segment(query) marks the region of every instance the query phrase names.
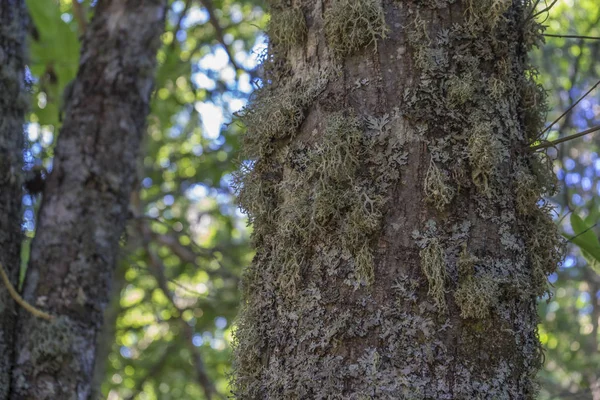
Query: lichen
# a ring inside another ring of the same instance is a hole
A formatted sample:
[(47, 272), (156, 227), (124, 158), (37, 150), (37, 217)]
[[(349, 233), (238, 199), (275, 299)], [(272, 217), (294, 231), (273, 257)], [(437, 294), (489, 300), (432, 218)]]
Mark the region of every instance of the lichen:
[(468, 144), (468, 157), (471, 168), (471, 176), (474, 183), (485, 195), (491, 196), (492, 192), (490, 186), (490, 182), (497, 171), (500, 164), (505, 157), (502, 145), (498, 140), (493, 128), (491, 122), (486, 120), (484, 116), (480, 114), (473, 114), (470, 121), (471, 125), (471, 129)]
[(492, 308), (499, 302), (499, 286), (492, 276), (476, 276), (470, 275), (463, 280), (459, 285), (454, 294), (455, 300), (461, 311), (461, 318), (478, 318), (482, 319), (488, 317)]
[[(237, 398), (486, 398), (534, 398), (534, 377), (539, 365), (535, 297), (546, 289), (545, 279), (557, 255), (554, 232), (547, 242), (530, 230), (534, 225), (548, 233), (548, 209), (535, 210), (551, 183), (540, 183), (540, 177), (548, 177), (548, 165), (525, 149), (535, 135), (530, 118), (541, 115), (542, 104), (533, 104), (524, 83), (533, 83), (524, 63), (527, 46), (520, 37), (537, 36), (519, 29), (540, 29), (526, 21), (527, 4), (484, 1), (486, 6), (470, 1), (471, 9), (463, 15), (465, 2), (438, 0), (386, 3), (386, 18), (399, 18), (398, 31), (377, 56), (359, 61), (378, 60), (373, 73), (350, 60), (341, 66), (340, 59), (366, 49), (384, 35), (383, 13), (377, 1), (333, 0), (310, 11), (306, 2), (300, 3), (319, 48), (319, 63), (336, 64), (324, 85), (313, 91), (310, 79), (297, 79), (311, 68), (296, 59), (296, 52), (268, 48), (269, 77), (244, 114), (262, 114), (245, 120), (250, 161), (240, 180), (240, 198), (254, 225), (253, 242), (258, 249), (251, 266), (245, 271), (242, 286), (244, 297), (235, 335), (234, 394)], [(387, 83), (376, 79), (395, 71), (389, 60), (399, 63), (406, 74), (404, 97), (395, 104)], [(433, 24), (431, 16), (445, 7), (461, 22)], [(356, 7), (371, 7), (373, 19), (352, 18)], [(282, 108), (299, 110), (293, 118), (269, 118)], [(519, 187), (518, 176), (538, 182), (529, 193)], [(320, 28), (334, 58), (322, 53)], [(542, 250), (541, 260), (530, 257), (530, 250)], [(362, 90), (376, 102), (361, 103)], [(412, 176), (402, 176), (408, 162), (413, 171)], [(301, 102), (296, 93), (314, 93)], [(420, 202), (413, 209), (410, 190)], [(408, 43), (395, 53), (396, 41)], [(403, 228), (415, 231), (412, 242)], [(277, 7), (290, 6), (292, 2), (280, 0)], [(490, 347), (476, 353), (471, 349), (484, 345)], [(452, 382), (437, 378), (452, 375)]]
[(429, 288), (428, 294), (433, 298), (440, 311), (446, 311), (447, 307), (445, 297), (445, 288), (447, 276), (445, 257), (444, 251), (438, 239), (434, 238), (435, 239), (430, 239), (429, 243), (420, 252), (421, 264), (421, 268), (428, 282)]
[(295, 7), (290, 7), (290, 8), (279, 10), (273, 10), (271, 16), (267, 29), (267, 33), (269, 37), (276, 45), (280, 45), (286, 48), (303, 43), (306, 37), (307, 31), (306, 23), (302, 9)]
[(445, 206), (449, 204), (452, 200), (454, 198), (455, 192), (454, 188), (448, 184), (448, 178), (440, 169), (432, 159), (425, 178), (424, 187), (427, 200), (436, 207), (440, 211), (444, 210)]
[(351, 54), (370, 45), (376, 45), (378, 40), (386, 37), (387, 33), (387, 28), (382, 7), (378, 0), (333, 0), (331, 6), (324, 12), (324, 24), (326, 37), (331, 50), (336, 57), (340, 58)]

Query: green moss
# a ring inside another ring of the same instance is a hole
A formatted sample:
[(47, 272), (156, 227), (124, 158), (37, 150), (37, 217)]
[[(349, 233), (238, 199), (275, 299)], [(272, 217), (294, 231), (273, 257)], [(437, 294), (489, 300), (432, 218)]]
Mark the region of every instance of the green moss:
[(303, 43), (306, 38), (307, 32), (307, 28), (305, 19), (301, 9), (294, 7), (284, 9), (282, 10), (273, 10), (272, 12), (271, 19), (268, 25), (267, 32), (272, 41), (276, 44), (288, 48)]
[(349, 55), (369, 45), (376, 44), (379, 39), (386, 37), (387, 31), (383, 10), (378, 0), (333, 0), (330, 7), (325, 10), (324, 17), (325, 34), (332, 53), (339, 58)]
[(429, 283), (429, 289), (428, 293), (433, 299), (439, 310), (445, 312), (447, 308), (445, 297), (445, 284), (447, 277), (445, 258), (445, 254), (440, 242), (437, 238), (432, 239), (429, 242), (420, 252), (421, 264), (421, 268)]

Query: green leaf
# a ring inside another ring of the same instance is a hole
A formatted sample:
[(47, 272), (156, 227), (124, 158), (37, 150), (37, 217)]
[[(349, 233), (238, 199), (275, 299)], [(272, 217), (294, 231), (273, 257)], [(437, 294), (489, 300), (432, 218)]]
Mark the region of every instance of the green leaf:
[(575, 235), (571, 237), (564, 235), (570, 241), (578, 246), (582, 252), (583, 255), (594, 270), (598, 273), (600, 273), (600, 242), (590, 226), (587, 225), (576, 213), (572, 213), (570, 219), (571, 225), (575, 234)]

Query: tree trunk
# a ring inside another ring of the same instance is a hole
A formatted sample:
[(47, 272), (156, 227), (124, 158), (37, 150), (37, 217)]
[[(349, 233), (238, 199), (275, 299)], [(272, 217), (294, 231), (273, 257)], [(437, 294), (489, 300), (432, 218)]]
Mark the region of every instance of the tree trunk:
[[(7, 274), (13, 286), (17, 286), (20, 265), (21, 225), (22, 221), (21, 208), (23, 176), (23, 127), (26, 102), (24, 71), (25, 61), (24, 49), (26, 33), (26, 14), (23, 0), (0, 0), (0, 250), (0, 262)], [(15, 305), (4, 285), (0, 283), (0, 399), (5, 400), (9, 391), (15, 327)]]
[(122, 234), (127, 217), (129, 196), (135, 177), (136, 160), (148, 113), (157, 53), (165, 19), (166, 0), (147, 0), (133, 1), (105, 0), (97, 2), (95, 16), (84, 37), (79, 71), (66, 104), (65, 118), (56, 147), (53, 170), (47, 182), (39, 215), (36, 237), (33, 242), (24, 290), (24, 299), (55, 316), (51, 323), (32, 317), (21, 309), (11, 399), (86, 399), (90, 397), (97, 336), (101, 330), (103, 312), (108, 300), (109, 288)]
[(537, 334), (536, 298), (547, 291), (547, 277), (561, 260), (563, 245), (541, 196), (555, 190), (553, 173), (544, 156), (528, 151), (528, 145), (537, 139), (545, 117), (544, 91), (534, 82), (535, 73), (527, 64), (527, 51), (541, 40), (540, 26), (533, 20), (532, 2), (517, 0), (313, 0), (307, 1), (273, 0), (269, 50), (263, 65), (264, 82), (241, 117), (246, 125), (245, 147), (249, 161), (239, 177), (240, 202), (251, 218), (256, 255), (243, 280), (244, 299), (236, 333), (234, 393), (239, 399), (534, 399), (536, 391), (535, 375), (542, 361)]

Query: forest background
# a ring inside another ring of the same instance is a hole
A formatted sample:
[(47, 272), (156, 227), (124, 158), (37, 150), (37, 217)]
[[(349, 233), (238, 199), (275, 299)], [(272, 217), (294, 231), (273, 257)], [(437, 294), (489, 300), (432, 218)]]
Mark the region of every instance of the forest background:
[[(269, 39), (262, 32), (269, 22), (267, 3), (259, 0), (171, 0), (162, 47), (158, 55), (159, 65), (142, 157), (138, 167), (138, 183), (130, 207), (133, 217), (122, 240), (121, 254), (99, 353), (107, 356), (101, 359), (97, 376), (106, 399), (203, 399), (202, 378), (205, 369), (219, 393), (227, 396), (233, 325), (239, 300), (239, 275), (253, 256), (248, 244), (250, 228), (236, 205), (232, 173), (240, 167), (239, 138), (244, 129), (234, 115), (243, 108), (253, 90), (261, 85), (258, 70)], [(544, 368), (540, 373), (541, 399), (600, 399), (600, 273), (600, 136), (592, 134), (549, 148), (561, 186), (560, 193), (550, 201), (556, 206), (556, 222), (570, 243), (568, 254), (558, 273), (550, 276), (554, 296), (539, 300), (540, 339), (546, 350)], [(557, 0), (551, 9), (541, 14), (546, 26), (546, 44), (532, 54), (533, 64), (539, 68), (538, 80), (547, 89), (550, 106), (547, 121), (552, 121), (569, 112), (548, 130), (548, 140), (554, 140), (600, 125), (600, 8), (595, 0)], [(53, 150), (62, 119), (62, 103), (79, 64), (80, 39), (93, 12), (94, 0), (27, 0), (32, 23), (29, 36), (28, 83), (32, 102), (24, 132), (27, 145), (24, 157), (28, 174), (51, 171)], [(26, 267), (30, 241), (35, 232), (40, 196), (31, 192), (23, 197), (23, 220), (22, 273)]]

